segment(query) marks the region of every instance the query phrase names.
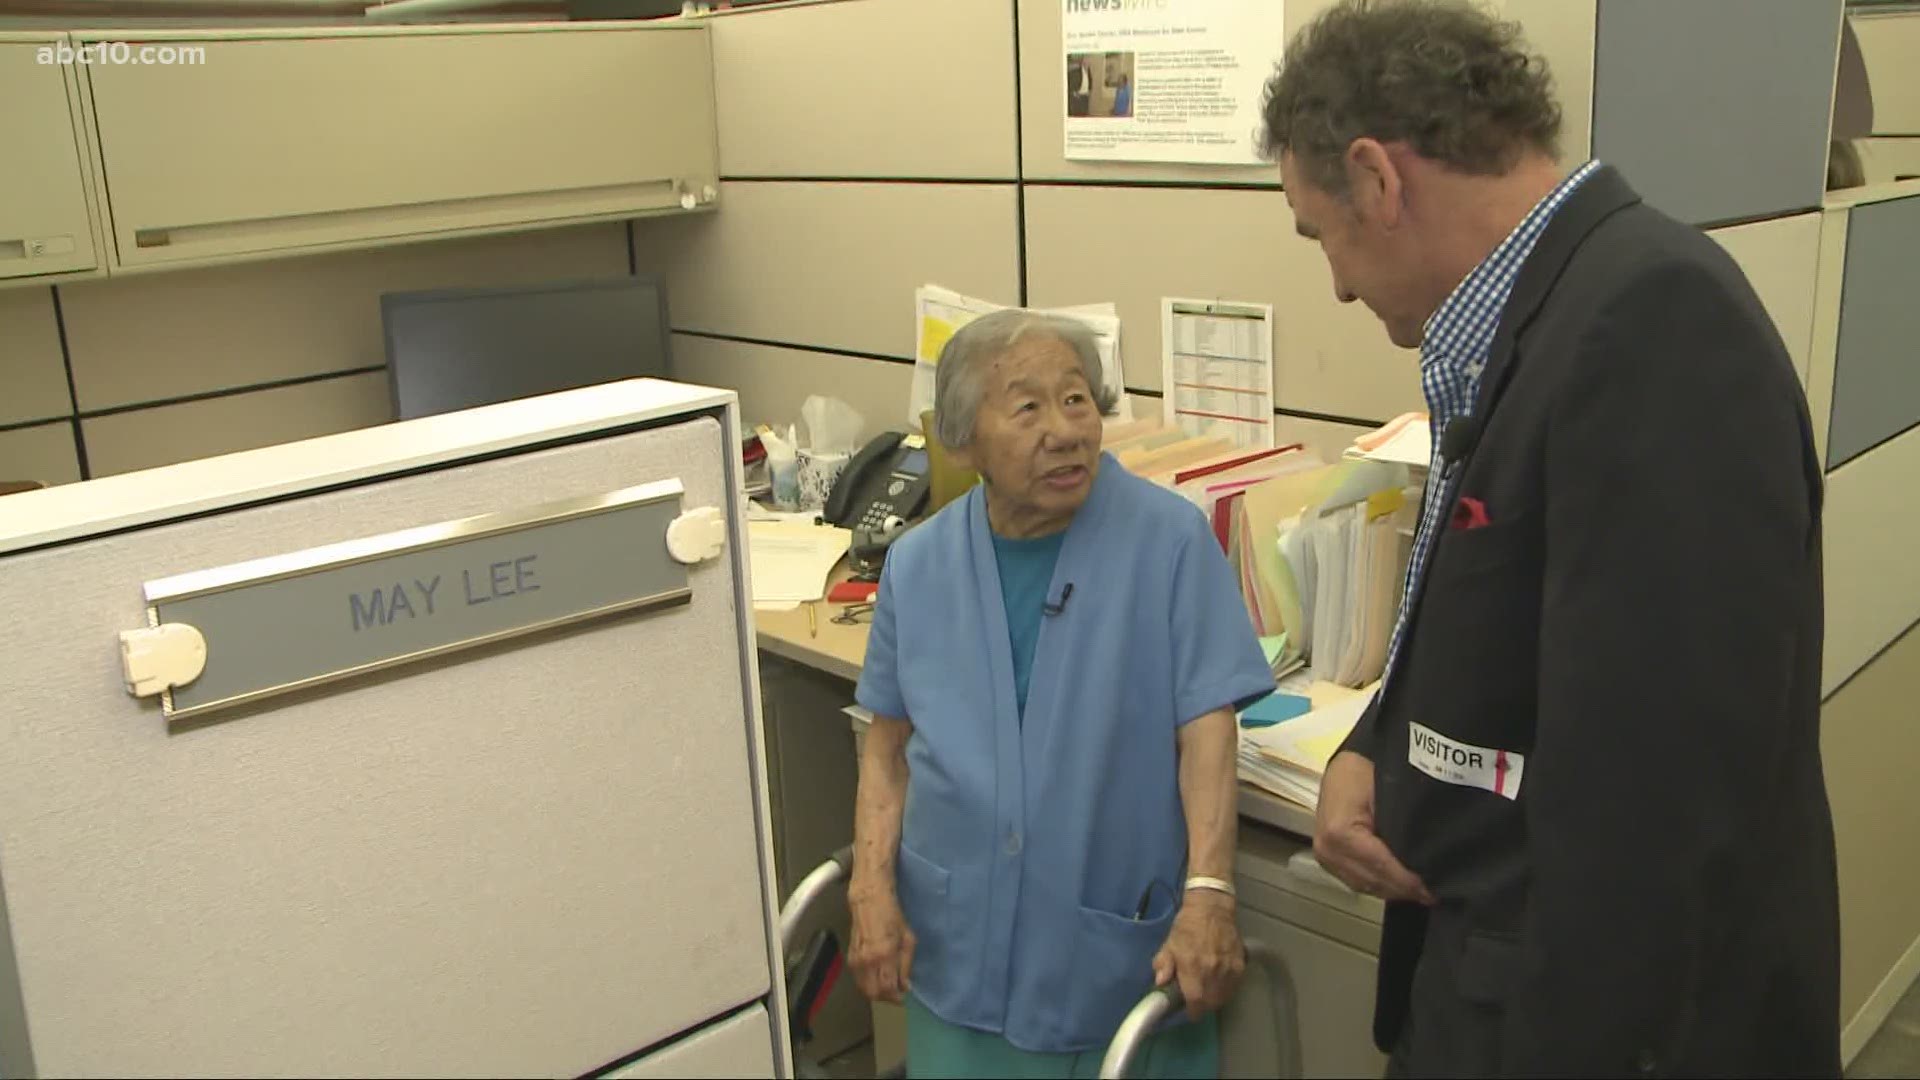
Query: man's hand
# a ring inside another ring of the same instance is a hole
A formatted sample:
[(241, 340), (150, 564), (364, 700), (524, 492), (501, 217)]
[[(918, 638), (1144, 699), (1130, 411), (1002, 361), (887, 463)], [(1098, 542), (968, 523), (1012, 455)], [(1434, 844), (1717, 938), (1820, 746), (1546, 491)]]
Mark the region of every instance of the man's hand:
[(1314, 854), (1321, 866), (1357, 892), (1386, 899), (1431, 905), (1436, 902), (1420, 878), (1404, 867), (1375, 832), (1373, 812), (1374, 768), (1371, 759), (1347, 750), (1334, 756), (1323, 777), (1316, 818)]
[(1187, 1015), (1196, 1018), (1223, 1007), (1237, 988), (1244, 972), (1245, 955), (1234, 917), (1234, 899), (1209, 890), (1189, 890), (1165, 942), (1153, 961), (1157, 987), (1176, 981), (1187, 1003)]
[(870, 1000), (899, 1004), (910, 985), (910, 971), (917, 940), (908, 925), (895, 893), (890, 888), (850, 889), (851, 935), (849, 958), (859, 989)]

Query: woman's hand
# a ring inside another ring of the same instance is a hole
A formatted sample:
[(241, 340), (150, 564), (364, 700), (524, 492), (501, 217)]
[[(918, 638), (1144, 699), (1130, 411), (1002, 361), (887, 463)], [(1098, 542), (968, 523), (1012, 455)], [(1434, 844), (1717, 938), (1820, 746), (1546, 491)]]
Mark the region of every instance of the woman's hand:
[(1188, 1016), (1196, 1018), (1225, 1006), (1238, 986), (1245, 968), (1245, 954), (1235, 920), (1234, 899), (1210, 890), (1189, 890), (1173, 923), (1169, 937), (1153, 961), (1157, 987), (1176, 982), (1186, 1000)]
[(909, 987), (910, 971), (917, 940), (908, 925), (895, 893), (890, 888), (850, 890), (851, 934), (849, 958), (859, 989), (870, 1000), (900, 1004)]

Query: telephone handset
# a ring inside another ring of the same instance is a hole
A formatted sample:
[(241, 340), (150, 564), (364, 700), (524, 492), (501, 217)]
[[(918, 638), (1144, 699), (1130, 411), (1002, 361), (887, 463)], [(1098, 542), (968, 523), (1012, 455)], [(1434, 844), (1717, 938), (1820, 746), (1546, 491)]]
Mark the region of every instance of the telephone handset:
[(924, 437), (890, 430), (875, 437), (854, 456), (834, 483), (821, 516), (829, 524), (858, 531), (881, 532), (890, 516), (909, 521), (924, 512), (930, 493), (930, 463)]

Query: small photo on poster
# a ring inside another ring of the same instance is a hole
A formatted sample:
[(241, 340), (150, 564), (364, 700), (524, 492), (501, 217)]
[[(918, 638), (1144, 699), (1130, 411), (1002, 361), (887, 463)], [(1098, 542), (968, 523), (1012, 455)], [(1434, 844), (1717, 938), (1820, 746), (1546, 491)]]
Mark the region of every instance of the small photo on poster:
[(1067, 116), (1074, 119), (1093, 118), (1130, 118), (1134, 111), (1135, 65), (1136, 53), (1128, 52), (1069, 53), (1067, 57)]

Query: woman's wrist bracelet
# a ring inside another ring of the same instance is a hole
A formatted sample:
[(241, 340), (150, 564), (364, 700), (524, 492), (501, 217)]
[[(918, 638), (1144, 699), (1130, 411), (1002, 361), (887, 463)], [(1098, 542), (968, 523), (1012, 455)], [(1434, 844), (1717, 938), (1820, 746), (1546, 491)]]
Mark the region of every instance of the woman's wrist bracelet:
[(1206, 890), (1221, 893), (1229, 897), (1236, 897), (1236, 891), (1232, 882), (1221, 878), (1202, 876), (1192, 876), (1186, 879), (1185, 887), (1187, 891), (1200, 890)]

